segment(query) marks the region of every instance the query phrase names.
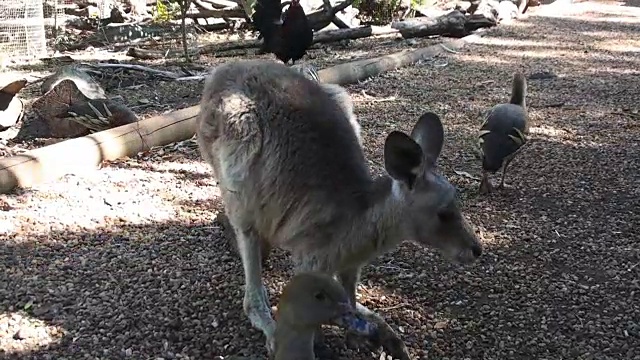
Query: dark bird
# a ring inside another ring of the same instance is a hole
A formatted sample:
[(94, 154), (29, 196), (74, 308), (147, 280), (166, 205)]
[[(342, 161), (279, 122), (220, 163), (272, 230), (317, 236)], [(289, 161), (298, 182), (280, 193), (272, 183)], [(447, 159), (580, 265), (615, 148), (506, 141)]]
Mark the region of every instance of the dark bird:
[(483, 174), (480, 186), (480, 193), (485, 194), (492, 191), (492, 186), (488, 178), (488, 173), (495, 173), (502, 167), (502, 176), (499, 188), (504, 188), (505, 173), (509, 164), (527, 141), (529, 130), (526, 103), (527, 86), (525, 77), (522, 73), (518, 72), (513, 75), (512, 92), (510, 102), (496, 105), (489, 112), (484, 122), (481, 126), (479, 134), (479, 140), (482, 151), (482, 164)]
[[(330, 276), (324, 274), (312, 272), (303, 272), (295, 275), (285, 287), (280, 298), (276, 316), (275, 347), (274, 360), (314, 360), (315, 356), (313, 347), (316, 331), (324, 324), (331, 324), (363, 333), (374, 333), (378, 330), (373, 323), (368, 322), (357, 314), (356, 310), (350, 303), (343, 286)], [(232, 356), (227, 359), (242, 360), (256, 359), (255, 357)]]
[(275, 55), (286, 64), (291, 59), (293, 64), (304, 56), (307, 50), (313, 44), (313, 30), (309, 24), (308, 20), (299, 0), (292, 0), (291, 4), (284, 14), (282, 28), (284, 46), (285, 50), (280, 54)]
[(313, 30), (308, 21), (304, 10), (300, 4), (299, 0), (293, 0), (287, 10), (282, 15), (281, 8), (281, 4), (279, 0), (258, 0), (252, 20), (260, 34), (258, 38), (263, 38), (262, 51), (274, 53), (277, 58), (286, 64), (291, 60), (293, 64), (304, 56), (307, 50), (313, 44)]
[(261, 50), (265, 52), (270, 52), (275, 47), (280, 45), (276, 43), (281, 39), (282, 16), (281, 0), (258, 0), (255, 5), (255, 9), (252, 17), (252, 21), (255, 28), (259, 33), (258, 39), (263, 39)]

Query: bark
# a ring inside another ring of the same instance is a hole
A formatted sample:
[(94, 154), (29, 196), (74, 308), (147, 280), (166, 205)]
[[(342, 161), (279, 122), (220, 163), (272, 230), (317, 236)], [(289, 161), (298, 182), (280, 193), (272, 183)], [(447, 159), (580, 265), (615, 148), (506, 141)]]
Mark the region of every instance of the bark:
[[(79, 174), (95, 169), (103, 160), (113, 160), (126, 156), (133, 156), (154, 146), (161, 146), (189, 139), (195, 134), (199, 105), (149, 118), (138, 122), (40, 148), (21, 155), (0, 159), (0, 193), (9, 193), (17, 187), (29, 187), (48, 181), (52, 181), (67, 174)], [(468, 37), (412, 51), (405, 51), (377, 58), (357, 61), (339, 65), (319, 71), (319, 77), (324, 83), (346, 84), (358, 82), (386, 71), (413, 64), (420, 60), (432, 57), (445, 51), (459, 49), (479, 35), (473, 35)]]

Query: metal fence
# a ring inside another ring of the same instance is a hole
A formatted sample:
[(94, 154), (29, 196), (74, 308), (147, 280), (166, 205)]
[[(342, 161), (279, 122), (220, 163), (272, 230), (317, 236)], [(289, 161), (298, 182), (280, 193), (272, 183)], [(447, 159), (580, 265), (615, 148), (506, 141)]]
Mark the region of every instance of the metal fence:
[(42, 56), (46, 54), (46, 42), (44, 24), (43, 0), (2, 0), (0, 3), (0, 52), (9, 57), (32, 58)]

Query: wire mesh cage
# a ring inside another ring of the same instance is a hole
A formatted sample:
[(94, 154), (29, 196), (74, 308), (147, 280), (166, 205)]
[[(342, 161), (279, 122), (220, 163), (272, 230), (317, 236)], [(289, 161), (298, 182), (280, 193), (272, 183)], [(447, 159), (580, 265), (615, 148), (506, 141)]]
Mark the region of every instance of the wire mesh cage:
[(49, 26), (58, 28), (63, 26), (65, 21), (68, 17), (65, 12), (65, 9), (76, 7), (75, 6), (74, 0), (42, 0), (43, 4), (43, 9), (45, 26)]
[(24, 58), (31, 58), (44, 56), (46, 53), (46, 44), (44, 24), (43, 0), (2, 0), (0, 3), (0, 52), (9, 57)]

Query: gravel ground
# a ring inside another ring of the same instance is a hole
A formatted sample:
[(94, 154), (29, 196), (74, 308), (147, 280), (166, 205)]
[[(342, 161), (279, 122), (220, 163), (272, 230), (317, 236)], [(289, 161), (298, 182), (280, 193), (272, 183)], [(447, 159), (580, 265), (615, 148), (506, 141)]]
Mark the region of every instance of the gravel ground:
[[(420, 113), (428, 109), (443, 115), (447, 139), (441, 162), (442, 169), (459, 189), (468, 215), (482, 232), (486, 251), (476, 264), (465, 267), (449, 264), (437, 253), (407, 243), (365, 268), (360, 294), (362, 303), (379, 311), (401, 334), (417, 359), (640, 359), (640, 234), (639, 137), (640, 41), (638, 37), (639, 9), (579, 3), (570, 18), (556, 18), (562, 11), (550, 9), (544, 19), (542, 9), (532, 9), (532, 17), (509, 26), (501, 26), (459, 53), (386, 74), (348, 88), (356, 105), (372, 169), (380, 172), (383, 138), (394, 128), (408, 130)], [(221, 207), (208, 167), (202, 163), (192, 140), (110, 163), (85, 176), (67, 176), (59, 181), (9, 195), (0, 195), (0, 259), (5, 269), (0, 274), (0, 359), (213, 359), (232, 354), (265, 355), (263, 338), (242, 314), (242, 268), (214, 218)], [(533, 140), (514, 162), (507, 178), (509, 189), (486, 198), (478, 195), (480, 164), (475, 151), (475, 136), (482, 111), (509, 97), (511, 73), (519, 68), (528, 74), (552, 72), (555, 78), (529, 81)], [(334, 49), (314, 51), (312, 62), (322, 67), (356, 57), (392, 52), (408, 43), (377, 39), (353, 42), (354, 50)], [(178, 107), (196, 104), (201, 86), (160, 83), (135, 90), (138, 96)], [(378, 349), (347, 349), (341, 332), (328, 329), (326, 358), (369, 359), (381, 356)], [(291, 270), (283, 252), (276, 252), (264, 271), (274, 303)], [(417, 40), (416, 47), (433, 40)]]

